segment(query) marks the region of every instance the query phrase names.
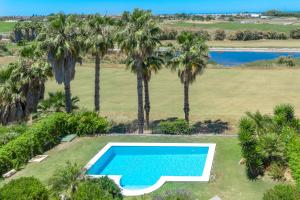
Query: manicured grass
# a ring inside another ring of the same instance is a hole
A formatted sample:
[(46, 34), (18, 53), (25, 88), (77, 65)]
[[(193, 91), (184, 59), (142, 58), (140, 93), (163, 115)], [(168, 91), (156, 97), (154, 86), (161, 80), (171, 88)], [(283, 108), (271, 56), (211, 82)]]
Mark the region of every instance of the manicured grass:
[(0, 33), (6, 33), (11, 31), (16, 23), (17, 22), (6, 22), (0, 21)]
[[(207, 136), (134, 136), (100, 136), (102, 137), (86, 138), (79, 138), (70, 143), (61, 144), (48, 152), (45, 153), (50, 157), (41, 163), (36, 164), (36, 163), (29, 164), (13, 177), (16, 178), (23, 176), (34, 176), (40, 179), (43, 183), (47, 184), (50, 177), (51, 177), (55, 170), (61, 168), (67, 161), (76, 162), (83, 166), (108, 142), (184, 142), (207, 143), (216, 143), (216, 151), (212, 173), (215, 178), (208, 183), (201, 183), (197, 182), (193, 183), (167, 183), (155, 193), (163, 192), (167, 190), (182, 189), (190, 190), (200, 199), (208, 199), (218, 194), (223, 200), (228, 200), (237, 199), (242, 200), (261, 199), (264, 192), (275, 184), (274, 182), (267, 178), (256, 181), (251, 181), (246, 178), (244, 166), (240, 166), (238, 163), (241, 158), (237, 137)], [(138, 200), (143, 199), (147, 199), (152, 195), (148, 195), (143, 198), (141, 197), (135, 198)], [(4, 183), (3, 180), (0, 185)], [(134, 198), (127, 198), (130, 199), (136, 199)]]
[(297, 29), (298, 27), (294, 25), (288, 25), (270, 24), (264, 23), (260, 24), (250, 23), (245, 23), (245, 24), (237, 22), (224, 22), (200, 24), (200, 23), (181, 22), (177, 22), (175, 23), (170, 25), (171, 27), (188, 28), (212, 29), (221, 29), (230, 31), (243, 30), (251, 30), (268, 31), (289, 32), (290, 30)]
[[(234, 127), (247, 110), (254, 112), (259, 109), (262, 113), (268, 113), (272, 112), (274, 106), (281, 103), (290, 103), (296, 107), (296, 114), (300, 115), (300, 68), (254, 69), (246, 69), (234, 68), (232, 69), (207, 69), (190, 88), (190, 105), (191, 109), (190, 113), (192, 121), (202, 121), (206, 119), (215, 120), (220, 119), (227, 122), (230, 122)], [(105, 64), (102, 69), (101, 96), (101, 113), (118, 121), (136, 120), (137, 106), (136, 83), (136, 77), (128, 71), (125, 70), (125, 66), (121, 65), (113, 65)], [(165, 69), (152, 77), (150, 84), (151, 106), (151, 119), (162, 119), (170, 117), (178, 117), (183, 118), (183, 87), (178, 78), (177, 73), (173, 73)], [(79, 96), (80, 100), (79, 106), (89, 109), (93, 109), (93, 101), (94, 69), (91, 64), (84, 67), (77, 67), (76, 77), (71, 86), (72, 94)], [(46, 92), (50, 91), (63, 90), (63, 85), (57, 85), (54, 80), (46, 82)]]

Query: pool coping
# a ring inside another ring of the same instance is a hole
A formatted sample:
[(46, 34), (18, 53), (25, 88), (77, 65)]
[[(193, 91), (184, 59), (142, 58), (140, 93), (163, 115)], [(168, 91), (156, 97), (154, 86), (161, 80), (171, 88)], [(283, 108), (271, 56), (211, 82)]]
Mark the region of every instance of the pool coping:
[[(191, 147), (209, 147), (206, 160), (202, 176), (161, 176), (159, 180), (153, 185), (147, 188), (141, 189), (126, 189), (121, 187), (120, 181), (122, 176), (118, 175), (108, 175), (108, 177), (114, 181), (121, 189), (123, 195), (128, 196), (137, 196), (146, 194), (154, 191), (161, 187), (164, 183), (169, 181), (174, 182), (208, 182), (210, 178), (210, 173), (212, 168), (215, 151), (216, 145), (215, 143), (109, 143), (103, 147), (86, 165), (84, 168), (85, 172), (102, 157), (107, 151), (107, 150), (113, 146), (177, 146), (182, 147), (186, 146)], [(106, 175), (85, 175), (88, 177), (93, 178), (98, 178)]]

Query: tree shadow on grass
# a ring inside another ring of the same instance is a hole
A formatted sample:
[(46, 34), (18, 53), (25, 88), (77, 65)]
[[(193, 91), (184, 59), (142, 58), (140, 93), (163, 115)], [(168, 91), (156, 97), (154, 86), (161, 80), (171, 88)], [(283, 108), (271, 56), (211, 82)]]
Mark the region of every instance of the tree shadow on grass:
[(231, 129), (228, 122), (224, 122), (224, 121), (218, 119), (218, 120), (211, 121), (213, 120), (207, 120), (203, 122), (197, 122), (193, 125), (195, 128), (195, 132), (199, 134), (222, 134)]

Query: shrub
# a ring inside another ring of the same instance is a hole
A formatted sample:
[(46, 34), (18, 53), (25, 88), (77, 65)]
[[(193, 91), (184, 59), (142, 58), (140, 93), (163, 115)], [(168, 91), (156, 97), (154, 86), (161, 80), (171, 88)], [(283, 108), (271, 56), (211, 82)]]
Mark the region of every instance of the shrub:
[(109, 131), (110, 125), (109, 121), (105, 118), (98, 116), (98, 114), (94, 112), (80, 112), (72, 114), (71, 115), (68, 119), (68, 129), (69, 133), (71, 133), (76, 134), (80, 136), (87, 135), (91, 135), (95, 134), (106, 133)]
[(279, 64), (283, 64), (287, 66), (292, 67), (296, 65), (295, 63), (295, 59), (293, 57), (289, 56), (281, 56), (280, 58), (279, 56), (277, 63)]
[(286, 151), (288, 162), (288, 164), (292, 172), (292, 175), (294, 179), (299, 190), (300, 190), (300, 153), (299, 155), (300, 149), (300, 139), (298, 135), (296, 135), (291, 139), (287, 145), (287, 149)]
[(192, 134), (194, 131), (193, 127), (190, 126), (188, 122), (182, 119), (177, 119), (174, 121), (166, 121), (160, 122), (156, 130), (154, 131), (160, 134), (178, 135), (185, 135)]
[(244, 157), (246, 160), (246, 166), (247, 174), (250, 179), (254, 179), (258, 176), (263, 174), (264, 170), (263, 165), (263, 159), (261, 153), (259, 152), (258, 145), (257, 137), (255, 135), (255, 128), (256, 130), (255, 124), (252, 119), (247, 118), (243, 118), (240, 122), (239, 127), (239, 140), (241, 145), (243, 158)]
[(226, 34), (224, 30), (218, 30), (215, 32), (215, 36), (214, 39), (217, 40), (221, 41), (225, 40), (226, 36)]
[(294, 107), (292, 105), (286, 104), (280, 104), (282, 105), (277, 105), (274, 109), (274, 120), (276, 123), (277, 124), (282, 127), (285, 125), (291, 125), (295, 123), (296, 121), (294, 111)]
[(95, 180), (87, 180), (80, 183), (79, 183), (77, 191), (74, 194), (72, 199), (77, 200), (112, 200), (114, 199), (112, 195), (108, 192), (102, 189), (97, 179), (93, 179)]
[(188, 191), (184, 190), (177, 190), (173, 191), (168, 191), (164, 193), (166, 194), (154, 196), (152, 199), (155, 200), (192, 200), (196, 199), (194, 198), (192, 193)]
[(100, 178), (96, 181), (95, 182), (100, 185), (100, 186), (103, 190), (108, 192), (113, 198), (115, 200), (122, 200), (123, 198), (123, 196), (122, 196), (120, 188), (115, 184), (112, 180), (105, 176)]
[(244, 31), (238, 31), (233, 34), (230, 35), (228, 39), (230, 40), (245, 41), (254, 40), (258, 40), (263, 39), (263, 34), (262, 32), (246, 30)]
[(284, 180), (285, 166), (284, 166), (281, 164), (276, 163), (272, 163), (269, 168), (269, 175), (273, 178), (271, 179), (282, 181), (280, 180)]
[(66, 135), (65, 126), (66, 122), (67, 114), (61, 113), (55, 113), (41, 120), (36, 123), (29, 129), (23, 134), (14, 140), (11, 141), (5, 145), (0, 149), (0, 175), (8, 171), (13, 168), (19, 168), (23, 164), (24, 164), (32, 157), (38, 154), (42, 153), (51, 148), (60, 142), (60, 137)]
[(24, 124), (18, 124), (20, 125), (3, 126), (0, 125), (0, 147), (6, 144), (16, 138), (20, 135), (24, 133), (27, 129), (27, 126)]
[(160, 34), (159, 39), (162, 40), (176, 40), (176, 38), (178, 34), (179, 33), (175, 30), (163, 30)]
[(30, 177), (23, 177), (12, 181), (5, 185), (0, 189), (0, 199), (3, 200), (47, 200), (49, 199), (49, 195), (47, 190), (43, 184), (38, 180), (36, 178)]
[(207, 41), (211, 40), (211, 36), (208, 31), (204, 30), (199, 30), (201, 31), (198, 31), (194, 33), (196, 35), (194, 36), (200, 37), (205, 40)]
[(288, 39), (289, 36), (285, 33), (280, 33), (276, 32), (272, 31), (274, 32), (267, 32), (263, 33), (264, 40), (265, 39), (280, 40), (284, 40)]
[(296, 188), (292, 187), (294, 186), (288, 185), (277, 185), (272, 189), (268, 190), (265, 194), (264, 193), (263, 200), (299, 200), (300, 196), (296, 189)]
[(297, 30), (291, 30), (290, 33), (290, 37), (293, 39), (300, 39), (300, 29), (295, 29)]

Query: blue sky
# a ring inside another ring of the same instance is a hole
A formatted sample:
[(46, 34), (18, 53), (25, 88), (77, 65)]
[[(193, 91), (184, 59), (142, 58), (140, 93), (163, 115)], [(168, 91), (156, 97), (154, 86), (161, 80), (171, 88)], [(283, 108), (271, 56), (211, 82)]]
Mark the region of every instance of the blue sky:
[(113, 14), (117, 14), (121, 13), (125, 10), (131, 10), (136, 7), (153, 10), (154, 13), (178, 13), (182, 12), (193, 13), (210, 13), (229, 12), (254, 11), (258, 12), (273, 9), (278, 9), (288, 11), (300, 11), (300, 0), (0, 0), (0, 16), (9, 15), (30, 15), (34, 14), (45, 15), (62, 11), (66, 13), (92, 13)]

